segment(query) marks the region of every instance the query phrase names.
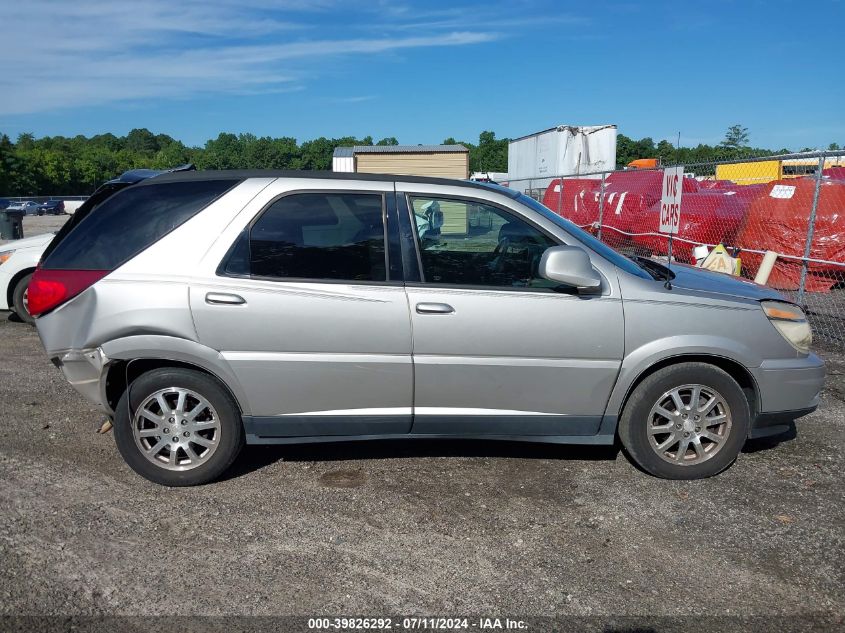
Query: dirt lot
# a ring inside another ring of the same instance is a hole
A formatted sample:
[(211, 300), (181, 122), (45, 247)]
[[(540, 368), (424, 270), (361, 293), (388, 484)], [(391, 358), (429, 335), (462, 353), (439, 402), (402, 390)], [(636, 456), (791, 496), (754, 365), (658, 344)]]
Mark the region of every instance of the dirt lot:
[[(74, 392), (44, 356), (34, 329), (1, 315), (0, 324), (0, 615), (166, 615), (471, 614), (497, 616), (631, 615), (636, 616), (787, 616), (823, 614), (828, 631), (845, 613), (843, 535), (845, 531), (845, 384), (843, 355), (826, 352), (830, 374), (821, 410), (798, 422), (797, 438), (749, 446), (735, 466), (719, 477), (699, 482), (668, 482), (645, 476), (614, 449), (469, 442), (385, 442), (246, 449), (226, 480), (196, 489), (164, 489), (137, 477), (122, 463), (110, 435), (93, 433), (103, 419)], [(691, 630), (701, 630), (702, 619), (687, 620)]]

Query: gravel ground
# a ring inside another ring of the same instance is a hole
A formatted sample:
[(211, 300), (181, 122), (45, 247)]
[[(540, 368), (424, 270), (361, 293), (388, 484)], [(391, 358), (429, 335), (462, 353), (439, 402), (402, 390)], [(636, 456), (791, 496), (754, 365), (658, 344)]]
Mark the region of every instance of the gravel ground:
[(697, 482), (665, 482), (640, 473), (616, 449), (497, 443), (429, 441), (334, 444), (320, 446), (247, 448), (224, 481), (194, 489), (165, 489), (137, 477), (121, 461), (111, 435), (94, 434), (103, 419), (74, 392), (45, 357), (34, 329), (0, 315), (0, 605), (0, 615), (176, 615), (461, 614), (541, 616), (825, 616), (828, 630), (845, 616), (843, 592), (845, 355), (823, 350), (830, 374), (820, 410), (798, 422), (797, 437), (751, 444), (733, 467), (719, 477)]

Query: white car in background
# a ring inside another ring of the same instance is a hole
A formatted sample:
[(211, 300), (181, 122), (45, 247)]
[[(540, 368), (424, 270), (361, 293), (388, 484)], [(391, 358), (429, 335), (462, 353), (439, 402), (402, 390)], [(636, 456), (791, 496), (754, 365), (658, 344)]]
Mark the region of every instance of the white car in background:
[(47, 233), (36, 236), (12, 241), (0, 245), (0, 310), (10, 310), (14, 312), (24, 321), (31, 324), (35, 321), (28, 311), (27, 298), (27, 289), (31, 276), (47, 246), (54, 237), (54, 233)]

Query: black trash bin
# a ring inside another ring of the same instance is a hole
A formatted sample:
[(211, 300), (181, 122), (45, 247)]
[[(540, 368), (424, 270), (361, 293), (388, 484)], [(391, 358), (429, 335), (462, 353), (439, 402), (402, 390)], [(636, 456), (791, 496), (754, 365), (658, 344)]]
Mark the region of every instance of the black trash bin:
[(24, 238), (23, 229), (23, 211), (12, 211), (4, 209), (0, 211), (0, 239), (7, 240), (13, 240)]

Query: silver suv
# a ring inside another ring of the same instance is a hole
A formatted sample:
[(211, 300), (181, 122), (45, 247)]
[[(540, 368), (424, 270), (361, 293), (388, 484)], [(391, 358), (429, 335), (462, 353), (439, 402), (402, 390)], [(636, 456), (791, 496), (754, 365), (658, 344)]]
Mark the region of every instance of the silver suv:
[(117, 446), (130, 466), (147, 479), (170, 486), (200, 484), (216, 478), (232, 463), (244, 443), (270, 444), (386, 438), (475, 438), (598, 445), (621, 441), (629, 456), (647, 472), (665, 478), (690, 479), (718, 474), (735, 460), (746, 439), (784, 432), (792, 420), (815, 409), (824, 377), (824, 363), (810, 351), (811, 333), (803, 311), (770, 288), (687, 266), (625, 258), (530, 198), (499, 186), (441, 179), (353, 174), (219, 171), (164, 174), (127, 187), (78, 212), (50, 244), (28, 290), (29, 305), (47, 354), (79, 392), (113, 418)]

